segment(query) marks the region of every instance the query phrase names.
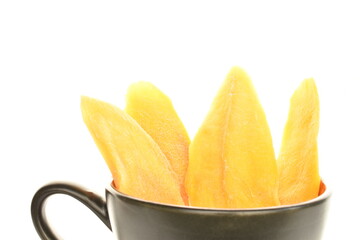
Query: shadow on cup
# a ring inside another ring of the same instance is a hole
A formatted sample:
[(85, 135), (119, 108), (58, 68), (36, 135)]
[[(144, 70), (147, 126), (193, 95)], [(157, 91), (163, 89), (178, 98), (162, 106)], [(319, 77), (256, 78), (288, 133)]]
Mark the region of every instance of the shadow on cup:
[(45, 203), (48, 197), (54, 194), (65, 194), (73, 197), (81, 202), (96, 214), (100, 219), (115, 235), (118, 240), (320, 240), (328, 208), (330, 193), (325, 184), (321, 184), (318, 197), (309, 201), (297, 204), (272, 207), (249, 209), (218, 209), (182, 206), (164, 204), (151, 202), (128, 196), (119, 192), (110, 184), (106, 189), (106, 200), (82, 187), (71, 183), (55, 182), (44, 186), (37, 191), (32, 200), (31, 211), (33, 223), (41, 239), (46, 240), (61, 239), (53, 231), (45, 217)]

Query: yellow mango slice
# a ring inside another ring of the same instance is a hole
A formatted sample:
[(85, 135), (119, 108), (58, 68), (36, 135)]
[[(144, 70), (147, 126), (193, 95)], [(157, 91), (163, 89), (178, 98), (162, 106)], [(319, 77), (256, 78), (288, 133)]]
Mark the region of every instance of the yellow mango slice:
[(280, 153), (278, 159), (280, 181), (279, 188), (279, 196), (281, 204), (293, 204), (309, 200), (319, 195), (320, 181), (321, 181), (319, 173), (317, 143), (317, 139), (319, 128), (319, 99), (316, 86), (313, 79), (305, 79), (295, 92), (291, 98), (290, 107), (288, 118), (284, 131)]
[(82, 97), (81, 102), (81, 106), (83, 118), (93, 138), (104, 158), (112, 174), (115, 185), (118, 190), (128, 195), (150, 201), (180, 205), (185, 205), (180, 194), (180, 187), (168, 161), (158, 146), (148, 134), (141, 128), (137, 122), (124, 112), (118, 108), (110, 104), (88, 97)]
[(138, 122), (141, 127), (153, 138), (167, 158), (176, 174), (181, 190), (181, 194), (185, 203), (187, 203), (187, 195), (185, 191), (184, 182), (188, 164), (188, 151), (190, 140), (187, 132), (182, 122), (177, 114), (169, 97), (167, 96), (151, 83), (147, 82), (140, 82), (132, 84), (128, 89), (127, 96), (127, 103), (125, 111), (127, 113)]
[(217, 208), (253, 208), (279, 205), (278, 194), (278, 174), (271, 136), (264, 112), (260, 104), (253, 86), (247, 74), (241, 68), (233, 67), (227, 76), (212, 105), (211, 109), (202, 125), (190, 145), (189, 165), (186, 180), (186, 189), (188, 193), (190, 205)]

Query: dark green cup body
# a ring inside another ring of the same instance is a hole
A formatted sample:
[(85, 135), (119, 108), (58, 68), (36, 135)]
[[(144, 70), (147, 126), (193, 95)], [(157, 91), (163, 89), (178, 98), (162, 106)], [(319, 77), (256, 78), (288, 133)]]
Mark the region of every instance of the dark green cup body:
[(34, 225), (41, 239), (62, 239), (54, 233), (46, 218), (44, 204), (49, 196), (60, 193), (72, 196), (84, 204), (91, 210), (114, 232), (116, 239), (123, 240), (320, 240), (328, 207), (330, 194), (327, 190), (315, 199), (300, 204), (276, 207), (252, 209), (217, 209), (199, 208), (161, 204), (145, 201), (127, 196), (117, 191), (110, 185), (106, 190), (106, 200), (83, 188), (70, 183), (54, 183), (43, 186), (33, 197), (31, 211)]

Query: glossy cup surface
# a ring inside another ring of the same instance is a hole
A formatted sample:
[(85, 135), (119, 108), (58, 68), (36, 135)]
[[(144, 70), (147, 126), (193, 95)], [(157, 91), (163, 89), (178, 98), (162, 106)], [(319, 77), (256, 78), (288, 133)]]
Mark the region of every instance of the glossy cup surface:
[(330, 196), (329, 190), (327, 190), (318, 197), (310, 201), (294, 205), (253, 209), (216, 209), (189, 207), (161, 204), (146, 201), (127, 196), (117, 191), (111, 186), (106, 189), (106, 198), (107, 206), (113, 231), (118, 239), (131, 240), (157, 240), (161, 239), (170, 240), (200, 240), (198, 239), (214, 240), (320, 240), (328, 206), (328, 200)]

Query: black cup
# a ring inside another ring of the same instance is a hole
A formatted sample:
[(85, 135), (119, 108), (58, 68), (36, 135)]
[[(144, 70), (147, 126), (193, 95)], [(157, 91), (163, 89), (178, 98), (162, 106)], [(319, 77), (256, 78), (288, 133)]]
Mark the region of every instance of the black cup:
[(321, 195), (314, 199), (300, 204), (272, 207), (251, 209), (216, 209), (170, 205), (146, 201), (125, 195), (119, 192), (111, 184), (106, 190), (106, 200), (87, 190), (74, 184), (58, 182), (46, 185), (38, 190), (32, 199), (31, 211), (33, 223), (41, 239), (47, 240), (61, 239), (52, 230), (46, 219), (44, 208), (45, 200), (51, 195), (60, 193), (72, 196), (90, 208), (116, 236), (120, 240), (320, 240), (327, 212), (330, 193), (322, 184)]

